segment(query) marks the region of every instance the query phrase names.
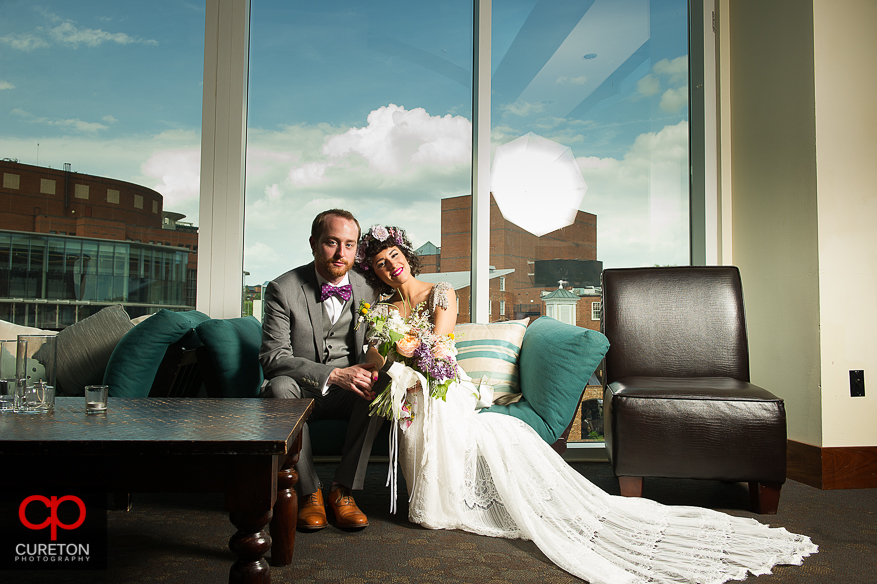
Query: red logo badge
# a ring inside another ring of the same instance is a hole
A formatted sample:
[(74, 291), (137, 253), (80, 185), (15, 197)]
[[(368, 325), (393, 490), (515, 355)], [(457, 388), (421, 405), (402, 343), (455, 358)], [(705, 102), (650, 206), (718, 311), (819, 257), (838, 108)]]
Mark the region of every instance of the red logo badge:
[[(24, 499), (19, 508), (19, 517), (23, 525), (29, 529), (34, 530), (39, 530), (51, 526), (51, 541), (57, 541), (57, 527), (67, 530), (72, 530), (81, 526), (85, 520), (86, 514), (85, 503), (78, 497), (70, 495), (59, 497), (53, 496), (50, 498), (40, 495), (33, 495)], [(50, 516), (43, 522), (39, 524), (32, 524), (26, 517), (25, 513), (27, 506), (33, 501), (38, 501), (43, 503), (50, 512)], [(79, 507), (79, 519), (73, 524), (66, 524), (61, 522), (57, 516), (57, 510), (59, 505), (66, 501), (72, 501)]]

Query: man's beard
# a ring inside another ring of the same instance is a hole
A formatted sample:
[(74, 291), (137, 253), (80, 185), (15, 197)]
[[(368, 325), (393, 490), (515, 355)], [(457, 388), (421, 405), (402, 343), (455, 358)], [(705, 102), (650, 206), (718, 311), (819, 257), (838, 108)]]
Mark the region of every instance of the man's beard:
[(340, 278), (344, 276), (351, 268), (351, 264), (346, 261), (343, 266), (338, 266), (334, 265), (334, 259), (329, 259), (327, 260), (323, 260), (322, 264), (326, 272), (327, 273), (334, 278)]

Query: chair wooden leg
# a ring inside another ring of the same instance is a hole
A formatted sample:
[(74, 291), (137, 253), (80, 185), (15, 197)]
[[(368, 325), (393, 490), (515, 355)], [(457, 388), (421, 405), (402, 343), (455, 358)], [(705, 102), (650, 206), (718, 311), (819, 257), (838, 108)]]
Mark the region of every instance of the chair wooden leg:
[(642, 497), (643, 477), (618, 476), (621, 494), (621, 495), (627, 497)]
[(768, 514), (772, 515), (777, 513), (778, 505), (782, 483), (762, 483), (753, 481), (749, 483), (750, 499), (753, 512), (761, 514)]

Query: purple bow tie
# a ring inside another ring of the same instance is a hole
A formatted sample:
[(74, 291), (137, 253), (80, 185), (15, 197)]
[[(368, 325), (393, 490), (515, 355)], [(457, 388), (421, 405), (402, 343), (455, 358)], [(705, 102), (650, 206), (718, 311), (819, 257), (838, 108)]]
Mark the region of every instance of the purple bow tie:
[(352, 295), (352, 286), (348, 284), (340, 286), (334, 286), (328, 283), (322, 283), (321, 290), (320, 302), (322, 302), (334, 295), (345, 302), (350, 300)]

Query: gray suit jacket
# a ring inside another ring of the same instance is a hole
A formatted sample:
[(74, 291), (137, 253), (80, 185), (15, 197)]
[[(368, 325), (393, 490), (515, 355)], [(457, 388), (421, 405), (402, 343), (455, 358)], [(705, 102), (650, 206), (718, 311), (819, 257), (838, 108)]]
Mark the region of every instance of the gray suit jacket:
[[(320, 392), (334, 367), (323, 363), (322, 347), (324, 335), (323, 328), (323, 308), (320, 302), (320, 287), (315, 272), (314, 262), (285, 273), (269, 283), (264, 293), (264, 305), (265, 311), (262, 328), (262, 339), (259, 357), (266, 379), (282, 376), (292, 377), (304, 391)], [(351, 269), (348, 273), (353, 292), (351, 300), (345, 308), (356, 311), (361, 300), (374, 304), (377, 297), (375, 291), (366, 283), (365, 277)], [(352, 352), (357, 363), (363, 360), (362, 350), (367, 326), (363, 325), (355, 333), (355, 346)]]

